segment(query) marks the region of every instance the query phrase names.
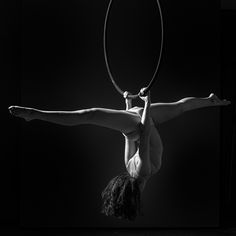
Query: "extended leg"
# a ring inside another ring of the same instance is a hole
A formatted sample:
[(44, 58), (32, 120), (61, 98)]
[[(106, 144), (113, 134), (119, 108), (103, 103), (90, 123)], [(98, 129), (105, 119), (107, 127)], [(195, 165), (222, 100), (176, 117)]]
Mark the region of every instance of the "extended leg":
[(212, 93), (209, 97), (201, 98), (192, 97), (188, 97), (172, 103), (155, 103), (151, 105), (151, 115), (155, 123), (162, 123), (169, 120), (174, 118), (182, 114), (187, 111), (193, 110), (205, 107), (218, 106), (225, 106), (230, 104), (230, 102), (226, 100), (220, 100), (217, 96)]
[(72, 126), (84, 124), (92, 124), (109, 128), (125, 133), (132, 132), (137, 129), (140, 119), (138, 115), (132, 114), (123, 110), (117, 110), (101, 108), (95, 108), (87, 109), (72, 111), (45, 111), (31, 108), (12, 106), (9, 109), (10, 113), (16, 116), (23, 118), (28, 121), (30, 120), (37, 119), (49, 122), (67, 126)]

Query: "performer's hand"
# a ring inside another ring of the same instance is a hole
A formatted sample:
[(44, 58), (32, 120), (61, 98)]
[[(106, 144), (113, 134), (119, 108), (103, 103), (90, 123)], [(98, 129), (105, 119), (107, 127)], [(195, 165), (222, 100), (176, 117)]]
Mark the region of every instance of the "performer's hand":
[(123, 93), (123, 98), (124, 96), (126, 104), (126, 108), (129, 109), (132, 107), (132, 99), (128, 97), (130, 96), (128, 95), (132, 95), (130, 92), (126, 91)]
[(144, 93), (146, 89), (145, 87), (141, 89), (139, 95), (139, 96), (145, 103), (149, 103), (150, 105), (151, 101), (151, 98), (150, 91), (147, 92), (146, 95), (142, 96), (143, 92)]
[(130, 95), (132, 95), (130, 92), (126, 91), (123, 93), (123, 97), (127, 100), (129, 100), (131, 99), (127, 97)]

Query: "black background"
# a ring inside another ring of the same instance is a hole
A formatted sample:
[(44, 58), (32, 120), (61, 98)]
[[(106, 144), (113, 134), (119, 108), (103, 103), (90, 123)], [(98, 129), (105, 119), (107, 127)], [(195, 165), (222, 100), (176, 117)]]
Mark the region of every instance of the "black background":
[[(149, 181), (143, 195), (145, 215), (133, 223), (129, 223), (106, 217), (100, 214), (101, 192), (111, 178), (124, 170), (123, 155), (124, 141), (121, 135), (111, 130), (93, 126), (64, 127), (39, 121), (28, 123), (12, 117), (8, 114), (7, 107), (11, 105), (19, 105), (48, 110), (71, 110), (91, 107), (124, 108), (124, 102), (110, 82), (105, 67), (102, 44), (103, 26), (108, 1), (44, 1), (2, 1), (1, 12), (3, 51), (2, 57), (3, 109), (4, 130), (2, 144), (1, 186), (2, 200), (0, 217), (4, 220), (19, 222), (21, 226), (82, 227), (178, 227), (218, 226), (219, 220), (220, 108), (207, 108), (187, 113), (182, 116), (159, 127), (164, 146), (163, 165), (161, 171)], [(165, 42), (162, 62), (158, 78), (152, 89), (152, 100), (156, 102), (172, 102), (187, 96), (208, 96), (210, 92), (214, 92), (220, 96), (219, 55), (218, 6), (215, 1), (168, 1), (162, 2), (165, 32)], [(147, 84), (152, 73), (158, 50), (160, 35), (159, 20), (153, 8), (155, 1), (140, 1), (137, 7), (133, 8), (134, 0), (127, 5), (118, 0), (114, 8), (115, 13), (111, 18), (109, 35), (112, 65), (121, 85), (136, 90)]]

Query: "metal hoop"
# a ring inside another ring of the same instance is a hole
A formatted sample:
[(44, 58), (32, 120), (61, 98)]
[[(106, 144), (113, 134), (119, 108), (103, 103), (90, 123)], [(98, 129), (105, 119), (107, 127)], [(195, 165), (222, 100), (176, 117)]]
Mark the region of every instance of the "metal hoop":
[[(107, 54), (106, 44), (106, 40), (107, 24), (110, 12), (111, 6), (113, 2), (113, 0), (110, 0), (106, 13), (104, 25), (103, 38), (103, 45), (104, 55), (106, 66), (110, 79), (112, 82), (117, 91), (123, 96), (124, 92), (118, 85), (115, 81), (110, 68), (108, 59)], [(157, 64), (153, 75), (145, 91), (141, 94), (142, 96), (144, 95), (150, 90), (157, 78), (157, 76), (156, 76), (159, 69), (160, 64), (162, 56), (163, 49), (164, 33), (163, 19), (161, 7), (159, 1), (160, 0), (156, 0), (157, 2), (158, 7), (160, 15), (161, 25), (161, 43), (160, 52)], [(139, 93), (135, 95), (129, 95), (128, 97), (132, 99), (139, 97), (140, 93)]]

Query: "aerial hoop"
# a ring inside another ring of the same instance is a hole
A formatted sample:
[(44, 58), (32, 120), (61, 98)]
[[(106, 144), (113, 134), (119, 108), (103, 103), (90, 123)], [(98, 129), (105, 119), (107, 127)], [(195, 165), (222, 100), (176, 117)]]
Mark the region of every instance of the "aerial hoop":
[[(106, 13), (104, 25), (103, 38), (103, 45), (104, 55), (106, 66), (110, 79), (112, 82), (117, 91), (123, 96), (124, 91), (119, 87), (117, 83), (116, 83), (111, 71), (108, 59), (106, 45), (107, 24), (110, 12), (111, 6), (113, 2), (113, 0), (110, 0)], [(159, 12), (160, 16), (161, 28), (161, 39), (160, 52), (157, 64), (153, 75), (146, 89), (142, 95), (145, 95), (151, 88), (156, 80), (157, 76), (156, 76), (159, 69), (160, 64), (162, 56), (163, 48), (164, 32), (163, 19), (162, 12), (159, 0), (156, 0), (157, 2)], [(138, 97), (139, 97), (140, 93), (133, 95), (129, 95), (129, 98), (134, 99)]]

